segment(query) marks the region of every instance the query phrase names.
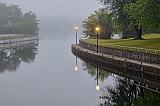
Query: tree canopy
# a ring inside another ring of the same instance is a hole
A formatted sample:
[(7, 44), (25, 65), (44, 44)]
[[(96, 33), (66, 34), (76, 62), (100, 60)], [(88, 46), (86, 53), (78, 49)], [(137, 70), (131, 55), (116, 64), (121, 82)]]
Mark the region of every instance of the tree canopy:
[(38, 21), (36, 15), (32, 12), (31, 11), (23, 14), (21, 10), (18, 5), (8, 5), (4, 3), (1, 3), (0, 1), (0, 34), (23, 34), (38, 35), (39, 30), (38, 25)]
[(141, 27), (141, 26), (147, 29), (148, 32), (153, 32), (160, 28), (160, 1), (158, 0), (138, 0), (134, 3), (126, 5), (125, 10), (126, 8), (126, 12), (127, 12), (134, 23), (135, 24), (139, 27)]
[(100, 27), (99, 38), (110, 38), (112, 33), (113, 28), (112, 27), (112, 22), (111, 22), (112, 20), (111, 15), (104, 9), (99, 9), (99, 10), (94, 12), (94, 13), (89, 16), (88, 16), (87, 20), (83, 21), (83, 30), (84, 28), (83, 32), (86, 36), (93, 37), (95, 37), (97, 33), (96, 34), (95, 27), (99, 26), (97, 27)]
[[(142, 35), (142, 30), (143, 32), (143, 33), (160, 32), (160, 12), (160, 1), (158, 0), (97, 0), (100, 1), (104, 6), (105, 4), (106, 9), (111, 12), (112, 15), (116, 21), (114, 21), (118, 24), (120, 31), (124, 31), (123, 32), (127, 31), (127, 33), (131, 31), (133, 35), (133, 31), (132, 30), (134, 29), (136, 34), (136, 38), (141, 39)], [(126, 34), (125, 32), (124, 34)]]

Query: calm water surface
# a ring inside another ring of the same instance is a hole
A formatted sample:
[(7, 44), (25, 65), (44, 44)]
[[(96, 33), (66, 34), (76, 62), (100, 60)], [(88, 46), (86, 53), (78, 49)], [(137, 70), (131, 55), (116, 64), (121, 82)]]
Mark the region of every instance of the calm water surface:
[[(95, 88), (96, 86), (96, 76), (92, 76), (86, 71), (87, 69), (83, 62), (78, 59), (78, 69), (77, 73), (74, 69), (75, 65), (75, 56), (72, 55), (70, 48), (71, 45), (74, 41), (73, 37), (69, 37), (64, 41), (57, 39), (47, 39), (39, 41), (39, 46), (29, 47), (25, 47), (21, 50), (16, 50), (15, 57), (17, 58), (11, 58), (9, 63), (5, 64), (5, 67), (1, 67), (0, 79), (0, 105), (94, 105), (98, 102), (99, 96), (99, 92), (97, 92)], [(110, 85), (112, 82), (110, 77), (101, 82), (103, 84)], [(4, 66), (4, 65), (4, 61), (1, 61), (1, 66)]]
[[(76, 58), (71, 52), (71, 44), (74, 43), (74, 38), (72, 34), (64, 40), (60, 39), (46, 39), (40, 40), (38, 44), (27, 44), (22, 47), (4, 49), (0, 51), (0, 56), (1, 60), (0, 65), (0, 105), (5, 105), (9, 106), (18, 105), (56, 105), (88, 106), (103, 106), (99, 104), (103, 104), (105, 106), (131, 106), (134, 102), (134, 104), (142, 104), (150, 106), (159, 106), (160, 97), (159, 93), (154, 93), (134, 84), (135, 82), (124, 77), (119, 76), (112, 73), (112, 71), (102, 70), (101, 68), (91, 64), (78, 59), (77, 65), (78, 67), (78, 71), (75, 71), (76, 62)], [(96, 92), (96, 85), (100, 85), (100, 90)], [(147, 105), (150, 103), (152, 105)], [(134, 106), (140, 106), (136, 105)]]

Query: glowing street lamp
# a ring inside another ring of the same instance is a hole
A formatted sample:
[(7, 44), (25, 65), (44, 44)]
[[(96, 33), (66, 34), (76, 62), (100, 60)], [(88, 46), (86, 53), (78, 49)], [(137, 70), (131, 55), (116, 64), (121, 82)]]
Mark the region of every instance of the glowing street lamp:
[(99, 32), (100, 28), (98, 27), (96, 27), (96, 32)]
[(80, 28), (76, 27), (75, 26), (76, 36), (76, 44), (77, 46), (77, 41), (78, 29)]
[(98, 39), (100, 28), (98, 27), (95, 28), (97, 35), (97, 54), (98, 52)]

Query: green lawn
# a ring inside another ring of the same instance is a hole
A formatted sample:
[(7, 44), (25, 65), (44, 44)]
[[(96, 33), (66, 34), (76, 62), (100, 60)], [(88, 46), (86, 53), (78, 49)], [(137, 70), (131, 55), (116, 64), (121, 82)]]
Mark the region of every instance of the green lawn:
[[(149, 52), (154, 52), (154, 50), (159, 50), (160, 50), (160, 34), (147, 34), (143, 36), (144, 40), (135, 40), (132, 38), (128, 39), (112, 40), (99, 39), (99, 45), (107, 47), (112, 47), (125, 49), (132, 50), (136, 50), (138, 49), (142, 51), (146, 51), (147, 48)], [(84, 42), (85, 42), (96, 45), (96, 39), (88, 39), (84, 40)], [(148, 49), (154, 49), (152, 50), (150, 50)]]

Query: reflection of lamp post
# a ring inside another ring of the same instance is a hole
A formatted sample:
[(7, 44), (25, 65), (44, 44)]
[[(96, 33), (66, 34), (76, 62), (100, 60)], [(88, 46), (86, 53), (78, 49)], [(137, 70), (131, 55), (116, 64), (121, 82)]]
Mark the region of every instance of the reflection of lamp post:
[(95, 27), (97, 28), (95, 29), (97, 34), (96, 33), (97, 37), (97, 54), (98, 52), (98, 40), (99, 32), (100, 28), (99, 27)]
[(98, 80), (99, 70), (97, 65), (97, 74), (96, 78), (97, 76), (96, 80), (97, 82), (96, 86), (96, 90), (99, 91), (100, 89), (100, 87), (98, 83)]
[(76, 27), (75, 26), (76, 36), (76, 44), (77, 46), (77, 41), (78, 29), (80, 28)]
[(75, 71), (78, 71), (77, 60), (77, 56), (76, 58), (76, 62)]

